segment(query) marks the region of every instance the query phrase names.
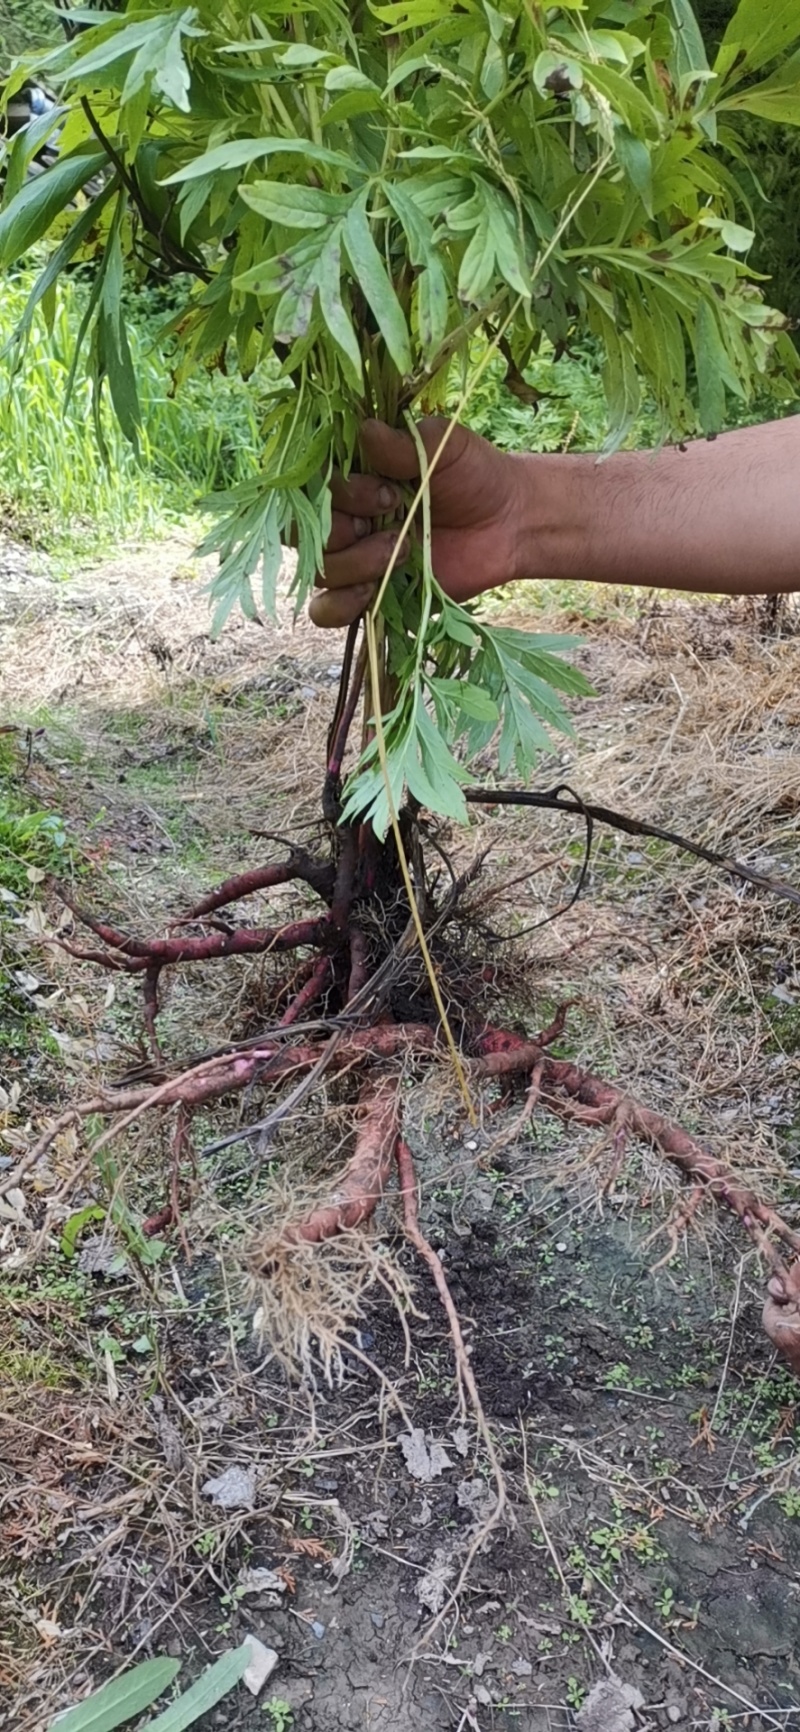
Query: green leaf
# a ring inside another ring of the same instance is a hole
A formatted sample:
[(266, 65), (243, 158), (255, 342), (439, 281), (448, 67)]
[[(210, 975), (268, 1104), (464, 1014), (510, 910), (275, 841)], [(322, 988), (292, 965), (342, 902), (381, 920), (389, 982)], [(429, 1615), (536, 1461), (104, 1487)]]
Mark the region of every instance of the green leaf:
[(341, 297), (341, 224), (337, 224), (322, 249), (314, 278), (319, 295), (320, 310), (326, 325), (338, 348), (350, 382), (358, 388), (363, 380), (360, 349), (352, 324)]
[(346, 65), (331, 68), (326, 75), (324, 82), (325, 91), (336, 93), (354, 91), (369, 91), (380, 97), (377, 85), (358, 68)]
[(109, 1732), (144, 1712), (170, 1685), (180, 1670), (180, 1660), (158, 1658), (143, 1662), (97, 1691), (50, 1722), (47, 1732)]
[(364, 179), (363, 172), (354, 160), (305, 138), (293, 137), (269, 136), (261, 138), (233, 140), (208, 150), (195, 158), (160, 183), (166, 186), (183, 183), (204, 175), (214, 176), (227, 171), (241, 168), (259, 159), (275, 155), (297, 155), (305, 161), (339, 169), (351, 178)]
[(547, 98), (564, 95), (582, 88), (584, 80), (583, 70), (579, 62), (568, 54), (548, 49), (540, 53), (534, 64), (532, 74), (534, 84), (542, 97)]
[(749, 74), (784, 52), (800, 39), (800, 0), (741, 0), (725, 31), (713, 68), (720, 78), (727, 79), (733, 74), (738, 78)]
[(30, 122), (14, 135), (8, 144), (5, 171), (4, 199), (9, 203), (24, 184), (26, 174), (33, 159), (63, 120), (64, 110), (55, 105)]
[(721, 362), (727, 363), (716, 319), (710, 305), (703, 299), (698, 306), (694, 344), (701, 427), (705, 433), (718, 432), (724, 424), (726, 399)]
[(69, 1216), (62, 1229), (60, 1245), (63, 1255), (69, 1258), (75, 1256), (78, 1241), (85, 1227), (92, 1222), (106, 1219), (106, 1210), (99, 1205), (88, 1205)]
[(640, 140), (623, 125), (619, 125), (616, 129), (614, 139), (616, 153), (632, 186), (641, 199), (648, 216), (653, 217), (653, 180), (651, 151), (647, 144)]
[(141, 64), (145, 70), (157, 70), (159, 53), (164, 54), (164, 46), (173, 33), (197, 35), (204, 33), (194, 27), (198, 16), (196, 8), (190, 7), (176, 18), (175, 14), (152, 17), (145, 21), (114, 27), (97, 43), (70, 63), (68, 73), (70, 81), (90, 81), (97, 72), (104, 71), (130, 55), (143, 57)]
[(81, 212), (58, 247), (53, 251), (33, 287), (14, 335), (15, 342), (24, 339), (31, 327), (36, 308), (47, 296), (51, 295), (61, 274), (97, 222), (99, 216), (108, 199), (120, 189), (115, 178), (106, 182), (94, 201)]
[(800, 54), (795, 54), (786, 61), (765, 80), (758, 84), (751, 84), (725, 98), (719, 105), (721, 110), (747, 112), (779, 124), (800, 126)]
[(24, 255), (46, 232), (56, 217), (71, 204), (75, 197), (106, 162), (105, 152), (97, 150), (86, 150), (58, 161), (40, 175), (25, 184), (0, 213), (0, 269), (4, 269)]
[(327, 424), (323, 422), (310, 437), (302, 442), (302, 454), (294, 461), (274, 474), (268, 474), (266, 478), (267, 485), (274, 488), (296, 488), (303, 487), (309, 479), (325, 465), (325, 459), (330, 457), (330, 430)]
[(432, 693), (455, 705), (474, 720), (492, 723), (498, 721), (499, 713), (497, 704), (485, 690), (466, 679), (460, 681), (447, 679), (431, 678), (429, 683)]
[(350, 208), (344, 221), (343, 230), (344, 245), (355, 276), (373, 313), (398, 372), (402, 375), (411, 372), (412, 362), (408, 331), (404, 314), (372, 236), (364, 202), (361, 200)]
[(417, 307), (420, 339), (425, 360), (429, 362), (435, 357), (446, 335), (449, 309), (447, 282), (444, 270), (439, 260), (432, 255), (429, 262), (417, 279)]
[(331, 219), (344, 215), (352, 204), (352, 195), (337, 194), (301, 183), (297, 184), (265, 180), (240, 185), (240, 194), (246, 205), (270, 221), (287, 227), (307, 230), (326, 227)]
[(242, 1678), (251, 1660), (252, 1650), (246, 1640), (240, 1647), (225, 1654), (203, 1673), (193, 1686), (150, 1723), (144, 1732), (184, 1732), (228, 1694)]
[(677, 76), (676, 82), (699, 72), (708, 72), (709, 68), (704, 39), (691, 0), (669, 0), (669, 10), (672, 16), (675, 38), (674, 70)]

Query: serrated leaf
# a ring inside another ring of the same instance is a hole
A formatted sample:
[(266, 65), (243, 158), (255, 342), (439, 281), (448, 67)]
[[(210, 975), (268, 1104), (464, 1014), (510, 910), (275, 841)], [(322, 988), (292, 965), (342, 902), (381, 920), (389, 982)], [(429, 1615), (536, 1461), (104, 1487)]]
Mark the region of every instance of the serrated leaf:
[(48, 1726), (48, 1732), (110, 1732), (142, 1713), (168, 1688), (180, 1670), (180, 1660), (159, 1658), (143, 1662), (55, 1718)]
[(485, 690), (467, 680), (454, 680), (431, 678), (429, 683), (432, 693), (455, 705), (473, 719), (484, 722), (496, 722), (499, 715), (498, 706)]
[(150, 1722), (144, 1732), (184, 1732), (228, 1694), (242, 1678), (250, 1662), (252, 1652), (246, 1640), (240, 1647), (225, 1654), (203, 1673), (189, 1690), (183, 1694), (161, 1714)]

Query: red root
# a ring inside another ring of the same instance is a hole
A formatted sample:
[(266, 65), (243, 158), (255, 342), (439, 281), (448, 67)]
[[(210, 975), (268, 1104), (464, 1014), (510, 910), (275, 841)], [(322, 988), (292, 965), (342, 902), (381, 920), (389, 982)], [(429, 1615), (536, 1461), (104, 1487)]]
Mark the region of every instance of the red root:
[(174, 1221), (173, 1205), (167, 1204), (158, 1211), (144, 1220), (141, 1229), (142, 1235), (148, 1238), (154, 1237), (167, 1229)]
[(117, 955), (107, 958), (101, 953), (94, 953), (92, 958), (111, 968), (128, 967), (130, 972), (153, 966), (161, 967), (182, 962), (211, 960), (223, 957), (296, 949), (304, 946), (321, 947), (331, 931), (331, 916), (293, 922), (282, 927), (267, 929), (237, 929), (233, 931), (217, 931), (207, 935), (140, 940), (126, 934), (75, 905), (62, 891), (62, 897), (80, 922), (85, 925)]
[(301, 851), (286, 862), (253, 869), (226, 879), (173, 924), (179, 925), (198, 920), (222, 907), (227, 906), (261, 890), (277, 887), (291, 881), (304, 881), (326, 898), (331, 893), (334, 873), (328, 863), (315, 860)]
[(302, 1019), (305, 1013), (316, 1001), (323, 991), (331, 972), (331, 959), (326, 955), (322, 955), (314, 963), (305, 982), (293, 998), (280, 1019), (280, 1026), (289, 1026)]
[[(735, 1213), (772, 1270), (762, 1324), (770, 1340), (796, 1373), (800, 1376), (800, 1260), (788, 1268), (772, 1240), (777, 1239), (800, 1259), (800, 1234), (783, 1220), (774, 1209), (742, 1182), (727, 1164), (713, 1156), (679, 1126), (616, 1087), (584, 1071), (569, 1061), (546, 1057), (537, 1043), (523, 1041), (520, 1037), (491, 1031), (482, 1040), (484, 1055), (472, 1067), (473, 1077), (501, 1077), (541, 1067), (543, 1105), (560, 1114), (568, 1113), (580, 1122), (626, 1128), (654, 1144), (663, 1154), (708, 1193)], [(557, 1091), (579, 1104), (570, 1110)]]
[(782, 1275), (773, 1275), (768, 1284), (768, 1294), (762, 1313), (762, 1327), (775, 1348), (788, 1363), (795, 1375), (800, 1376), (800, 1262), (795, 1262), (792, 1268)]
[(360, 1101), (360, 1119), (354, 1153), (339, 1177), (328, 1203), (316, 1208), (302, 1220), (287, 1225), (280, 1234), (280, 1244), (287, 1246), (303, 1243), (318, 1243), (340, 1232), (358, 1227), (371, 1217), (384, 1192), (391, 1171), (400, 1122), (399, 1077), (387, 1076), (378, 1081), (364, 1084)]
[[(93, 1102), (92, 1111), (124, 1113), (152, 1106), (165, 1107), (181, 1103), (192, 1109), (227, 1094), (240, 1091), (256, 1082), (267, 1082), (315, 1068), (324, 1050), (320, 1045), (308, 1043), (300, 1046), (282, 1047), (267, 1045), (213, 1059), (191, 1071), (168, 1079), (154, 1088), (143, 1087), (110, 1091)], [(436, 1044), (434, 1031), (425, 1025), (404, 1024), (357, 1030), (341, 1041), (331, 1053), (330, 1066), (332, 1070), (349, 1069), (372, 1060), (432, 1051)]]
[(347, 994), (348, 1004), (366, 987), (369, 977), (369, 950), (366, 936), (359, 928), (352, 928), (350, 935), (350, 955), (351, 963)]
[(159, 1008), (158, 987), (161, 965), (150, 963), (145, 972), (143, 998), (143, 1010), (145, 1027), (150, 1040), (153, 1057), (159, 1065), (164, 1061), (159, 1044), (156, 1029), (156, 1020)]

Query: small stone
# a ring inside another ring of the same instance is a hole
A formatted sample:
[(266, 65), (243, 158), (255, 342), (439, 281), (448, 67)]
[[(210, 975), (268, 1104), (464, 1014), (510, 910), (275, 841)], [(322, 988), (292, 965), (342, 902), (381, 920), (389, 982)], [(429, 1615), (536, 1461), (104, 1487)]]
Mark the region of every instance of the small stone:
[(667, 1710), (667, 1716), (671, 1724), (679, 1724), (683, 1716), (682, 1710), (676, 1705), (670, 1705)]
[(248, 1691), (255, 1696), (259, 1695), (264, 1685), (271, 1676), (279, 1662), (279, 1655), (275, 1650), (264, 1645), (257, 1637), (248, 1634), (245, 1639), (250, 1650), (250, 1661), (243, 1675), (243, 1682)]
[(326, 1626), (318, 1620), (314, 1620), (311, 1624), (311, 1629), (313, 1634), (317, 1640), (323, 1639), (326, 1633)]
[(384, 1627), (385, 1622), (385, 1618), (384, 1614), (372, 1611), (370, 1614), (370, 1618), (374, 1628), (379, 1631)]
[(492, 1705), (492, 1698), (490, 1693), (486, 1687), (479, 1683), (474, 1686), (474, 1696), (476, 1701), (481, 1705), (489, 1707)]

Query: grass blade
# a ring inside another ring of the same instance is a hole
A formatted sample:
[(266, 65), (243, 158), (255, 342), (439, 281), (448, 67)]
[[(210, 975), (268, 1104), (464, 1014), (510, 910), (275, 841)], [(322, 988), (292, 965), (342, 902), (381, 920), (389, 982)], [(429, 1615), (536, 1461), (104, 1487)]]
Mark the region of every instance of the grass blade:
[(229, 1651), (204, 1672), (191, 1688), (146, 1727), (145, 1732), (182, 1732), (213, 1707), (240, 1681), (251, 1659), (251, 1647), (246, 1640), (238, 1649)]
[(171, 1683), (180, 1669), (180, 1661), (163, 1657), (143, 1662), (101, 1688), (51, 1721), (46, 1732), (110, 1732), (143, 1712)]

